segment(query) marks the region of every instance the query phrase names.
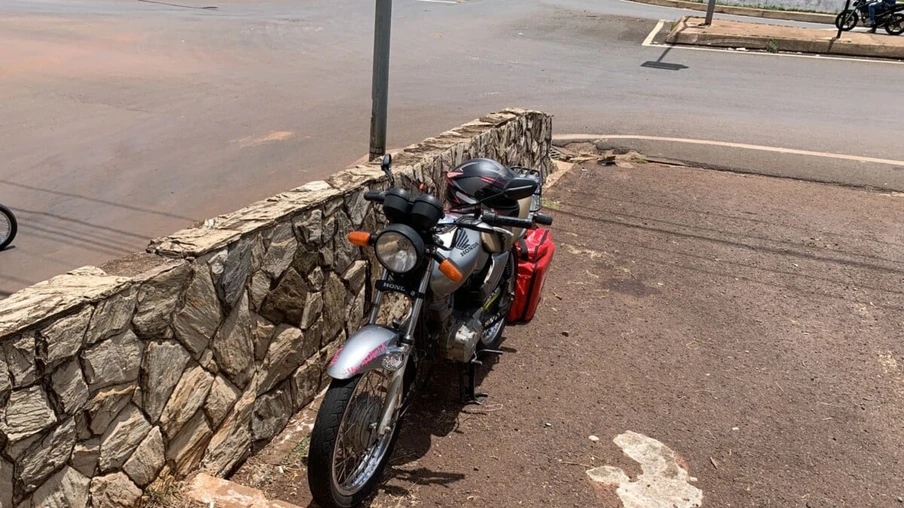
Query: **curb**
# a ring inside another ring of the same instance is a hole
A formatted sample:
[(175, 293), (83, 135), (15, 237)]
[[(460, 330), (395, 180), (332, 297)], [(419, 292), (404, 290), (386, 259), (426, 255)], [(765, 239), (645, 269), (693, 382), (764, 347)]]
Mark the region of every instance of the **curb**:
[[(715, 12), (724, 14), (796, 21), (823, 24), (834, 24), (836, 15), (830, 14), (813, 13), (794, 11), (788, 11), (720, 5), (715, 5)], [(703, 3), (684, 0), (628, 0), (634, 2), (669, 7), (702, 11), (706, 11), (707, 5)]]
[(689, 16), (685, 16), (675, 24), (666, 39), (667, 43), (674, 44), (729, 48), (742, 48), (775, 52), (784, 52), (822, 54), (891, 59), (904, 59), (904, 47), (856, 43), (843, 39), (826, 38), (806, 40), (753, 35), (749, 36), (699, 32), (685, 32), (690, 27), (686, 24)]

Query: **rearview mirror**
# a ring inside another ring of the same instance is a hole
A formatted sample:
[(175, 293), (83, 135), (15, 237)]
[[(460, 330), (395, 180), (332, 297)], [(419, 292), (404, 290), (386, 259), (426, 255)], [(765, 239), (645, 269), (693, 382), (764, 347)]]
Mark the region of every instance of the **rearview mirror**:
[(519, 200), (527, 198), (533, 195), (536, 191), (538, 187), (538, 183), (534, 178), (526, 177), (516, 177), (510, 181), (505, 187), (504, 192), (504, 196), (508, 199), (515, 200)]
[(391, 170), (391, 165), (392, 159), (391, 155), (387, 153), (383, 156), (381, 164), (381, 169), (387, 176), (390, 186), (394, 188), (395, 184), (394, 177)]

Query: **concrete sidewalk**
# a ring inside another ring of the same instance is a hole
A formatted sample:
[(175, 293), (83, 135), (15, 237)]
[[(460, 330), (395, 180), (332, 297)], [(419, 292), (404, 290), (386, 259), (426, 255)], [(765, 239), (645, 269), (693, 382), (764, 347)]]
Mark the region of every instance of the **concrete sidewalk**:
[(686, 16), (677, 21), (666, 39), (667, 43), (730, 48), (744, 48), (752, 50), (763, 50), (775, 52), (793, 52), (898, 59), (904, 59), (904, 37), (892, 36), (882, 33), (872, 34), (860, 32), (843, 32), (841, 39), (836, 39), (836, 30), (822, 30), (721, 20), (715, 20), (711, 26), (703, 26), (704, 18)]
[[(717, 4), (714, 12), (731, 15), (789, 20), (809, 23), (834, 24), (836, 14), (831, 14), (812, 12), (792, 11)], [(707, 2), (703, 2), (683, 0), (630, 0), (636, 2), (667, 7), (703, 11), (707, 11)]]

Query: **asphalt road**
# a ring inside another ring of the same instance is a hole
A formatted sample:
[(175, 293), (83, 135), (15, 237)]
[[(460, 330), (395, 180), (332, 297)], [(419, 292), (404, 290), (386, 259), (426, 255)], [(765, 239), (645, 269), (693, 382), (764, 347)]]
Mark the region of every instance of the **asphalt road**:
[[(107, 0), (6, 0), (0, 9), (0, 201), (17, 211), (22, 226), (14, 249), (0, 253), (0, 296), (63, 271), (144, 249), (148, 239), (337, 171), (368, 151), (373, 3), (270, 0), (191, 0), (167, 2)], [(448, 4), (407, 0), (394, 2), (389, 146), (402, 146), (507, 105), (553, 112), (558, 133), (633, 134), (736, 142), (904, 160), (898, 134), (904, 106), (898, 100), (901, 65), (664, 49), (640, 46), (660, 18), (677, 18), (683, 11), (611, 0), (476, 1)], [(765, 164), (758, 153), (699, 145), (694, 160), (722, 157), (755, 169)], [(835, 171), (894, 181), (895, 166), (848, 162)], [(770, 171), (782, 173), (785, 165), (819, 175), (825, 159), (768, 161)], [(687, 66), (678, 72), (640, 66), (658, 59)]]

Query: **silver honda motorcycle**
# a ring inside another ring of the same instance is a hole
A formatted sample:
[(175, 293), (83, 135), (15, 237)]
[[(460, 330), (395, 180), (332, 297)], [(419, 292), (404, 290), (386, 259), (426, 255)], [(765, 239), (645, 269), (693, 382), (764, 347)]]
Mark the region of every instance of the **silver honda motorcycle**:
[[(397, 438), (401, 421), (416, 389), (423, 383), (425, 367), (430, 361), (446, 359), (460, 363), (462, 397), (466, 403), (480, 403), (485, 394), (475, 393), (475, 369), (482, 354), (502, 354), (497, 348), (514, 298), (515, 262), (512, 252), (514, 243), (537, 224), (551, 225), (552, 218), (538, 213), (542, 177), (538, 171), (520, 168), (469, 179), (483, 185), (468, 196), (467, 184), (447, 192), (447, 200), (458, 203), (446, 212), (440, 199), (426, 193), (413, 198), (406, 190), (395, 187), (390, 158), (387, 154), (380, 165), (389, 178), (390, 187), (386, 192), (367, 191), (366, 200), (381, 203), (388, 224), (381, 232), (350, 232), (348, 240), (359, 246), (372, 249), (383, 270), (375, 284), (368, 324), (351, 336), (332, 359), (326, 372), (332, 379), (319, 410), (311, 437), (308, 461), (308, 482), (315, 501), (323, 508), (360, 506), (376, 489)], [(399, 292), (411, 301), (408, 316), (389, 325), (377, 324), (381, 304), (387, 292)], [(499, 163), (479, 158), (483, 165)], [(457, 168), (448, 175), (463, 175)], [(493, 206), (506, 203), (515, 207)]]

